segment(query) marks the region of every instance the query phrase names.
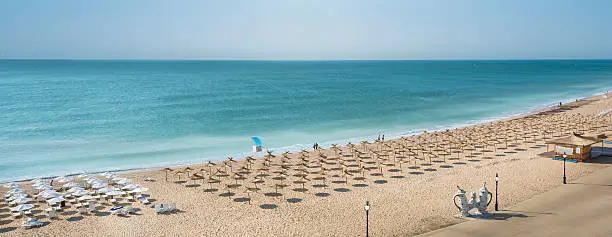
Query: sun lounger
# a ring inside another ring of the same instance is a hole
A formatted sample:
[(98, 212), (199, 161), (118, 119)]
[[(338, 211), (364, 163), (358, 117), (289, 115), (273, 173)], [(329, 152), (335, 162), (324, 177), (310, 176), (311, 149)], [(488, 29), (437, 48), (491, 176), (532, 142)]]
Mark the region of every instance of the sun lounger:
[(47, 216), (49, 219), (53, 219), (57, 218), (57, 214), (55, 210), (51, 209), (49, 209), (51, 210), (47, 209)]
[(31, 211), (32, 210), (25, 210), (23, 213), (24, 215), (29, 216), (33, 215)]
[(135, 214), (137, 213), (137, 209), (135, 208), (127, 208), (125, 211), (126, 214)]
[(114, 211), (113, 210), (113, 214), (119, 216), (126, 216), (127, 214), (125, 209), (119, 209)]
[(94, 203), (92, 202), (89, 203), (88, 211), (93, 212), (95, 212), (96, 211), (96, 207)]
[(140, 202), (146, 205), (150, 204), (150, 201), (146, 198), (142, 196), (141, 195), (138, 199)]
[(169, 213), (177, 210), (177, 209), (175, 204), (156, 204), (155, 207), (156, 213), (160, 214), (163, 213)]
[(79, 208), (78, 210), (81, 215), (87, 214), (87, 209), (83, 208)]
[(40, 227), (44, 225), (44, 223), (43, 222), (39, 222), (37, 219), (32, 218), (28, 218), (24, 220), (23, 227), (26, 229), (34, 228), (36, 227)]
[(128, 195), (127, 200), (131, 202), (135, 201), (134, 197), (133, 196), (129, 196)]
[(22, 215), (22, 213), (20, 212), (13, 212), (12, 211), (11, 216), (13, 219), (17, 219), (21, 217)]

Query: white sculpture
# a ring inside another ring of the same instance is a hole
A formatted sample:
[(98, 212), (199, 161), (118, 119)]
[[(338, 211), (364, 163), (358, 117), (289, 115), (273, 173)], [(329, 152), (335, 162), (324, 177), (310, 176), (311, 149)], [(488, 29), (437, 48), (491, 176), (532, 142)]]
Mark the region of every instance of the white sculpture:
[[(469, 202), (466, 196), (466, 192), (457, 185), (458, 190), (453, 197), (453, 201), (455, 205), (460, 211), (460, 217), (468, 217), (472, 215), (468, 212), (474, 208), (477, 208), (479, 214), (484, 215), (488, 215), (487, 208), (490, 203), (492, 199), (492, 193), (488, 191), (486, 187), (486, 182), (479, 191), (479, 201), (476, 200), (476, 193), (472, 192), (471, 193)], [(457, 198), (459, 198), (459, 204), (457, 204)]]

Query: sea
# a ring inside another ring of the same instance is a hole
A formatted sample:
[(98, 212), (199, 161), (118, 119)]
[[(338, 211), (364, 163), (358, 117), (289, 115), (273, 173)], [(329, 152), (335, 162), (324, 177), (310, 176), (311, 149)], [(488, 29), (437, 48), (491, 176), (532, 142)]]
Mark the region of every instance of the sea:
[(260, 137), (264, 149), (277, 153), (311, 148), (314, 142), (325, 148), (333, 143), (342, 144), (374, 139), (383, 134), (388, 139), (430, 131), (470, 125), (517, 115), (605, 92), (612, 87), (612, 60), (464, 61), (135, 61), (99, 60), (1, 60), (0, 65), (0, 181), (6, 181), (84, 173), (165, 167), (223, 160), (228, 156), (239, 157), (264, 154), (252, 152), (252, 136)]

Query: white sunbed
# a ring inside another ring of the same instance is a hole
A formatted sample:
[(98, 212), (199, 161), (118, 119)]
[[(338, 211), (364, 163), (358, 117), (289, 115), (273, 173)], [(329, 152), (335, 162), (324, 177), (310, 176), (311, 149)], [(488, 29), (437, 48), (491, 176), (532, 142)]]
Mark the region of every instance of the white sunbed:
[(142, 203), (146, 205), (151, 203), (150, 202), (147, 198), (146, 198), (142, 196), (141, 196), (137, 199)]
[(174, 204), (156, 204), (155, 207), (156, 213), (160, 214), (161, 213), (169, 213), (177, 210), (176, 205)]
[(20, 212), (11, 212), (11, 216), (13, 219), (17, 219), (21, 217), (22, 215), (22, 213)]
[(89, 206), (87, 210), (91, 212), (92, 212), (96, 211), (96, 207), (94, 203), (92, 201), (91, 203), (90, 201)]
[(28, 229), (36, 227), (40, 227), (44, 225), (44, 223), (37, 220), (33, 218), (28, 218), (24, 220), (23, 227), (26, 229)]
[(55, 210), (51, 208), (47, 209), (46, 208), (47, 214), (47, 216), (49, 219), (53, 219), (57, 218), (57, 214)]
[(137, 209), (135, 208), (127, 208), (125, 211), (126, 214), (135, 214), (137, 213)]

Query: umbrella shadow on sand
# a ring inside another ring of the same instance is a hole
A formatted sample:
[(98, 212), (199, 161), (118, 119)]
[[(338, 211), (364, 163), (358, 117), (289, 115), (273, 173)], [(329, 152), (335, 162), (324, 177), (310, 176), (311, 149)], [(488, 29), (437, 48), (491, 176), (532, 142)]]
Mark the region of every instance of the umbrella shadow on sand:
[(82, 216), (73, 216), (75, 217), (71, 217), (67, 219), (66, 220), (70, 222), (80, 221), (84, 219), (84, 217)]
[(337, 188), (335, 189), (334, 190), (334, 191), (339, 192), (350, 192), (351, 190), (347, 188)]
[(373, 182), (376, 184), (385, 184), (389, 182), (386, 180), (377, 180)]
[(108, 216), (112, 213), (108, 212), (97, 212), (93, 215), (101, 217), (102, 216)]
[(260, 207), (262, 209), (274, 209), (278, 207), (276, 204), (261, 204)]
[(5, 227), (7, 228), (2, 228), (0, 229), (0, 233), (7, 233), (11, 231), (13, 231), (17, 229), (16, 227)]
[(303, 201), (303, 199), (297, 198), (291, 198), (287, 199), (287, 202), (292, 203), (298, 203)]
[(77, 211), (64, 211), (66, 212), (61, 212), (61, 214), (66, 216), (67, 215), (73, 215), (77, 213)]

